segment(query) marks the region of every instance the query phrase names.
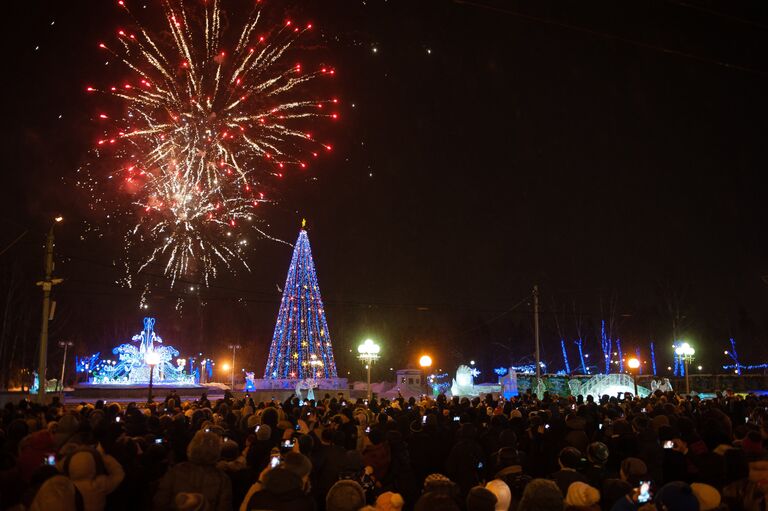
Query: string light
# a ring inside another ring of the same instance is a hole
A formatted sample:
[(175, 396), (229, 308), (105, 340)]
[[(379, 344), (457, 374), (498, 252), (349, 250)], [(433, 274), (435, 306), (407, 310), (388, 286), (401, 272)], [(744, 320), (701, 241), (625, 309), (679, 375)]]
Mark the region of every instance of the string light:
[(265, 379), (292, 379), (337, 378), (337, 370), (333, 354), (330, 335), (328, 328), (307, 232), (302, 227), (295, 245), (285, 284), (264, 376)]

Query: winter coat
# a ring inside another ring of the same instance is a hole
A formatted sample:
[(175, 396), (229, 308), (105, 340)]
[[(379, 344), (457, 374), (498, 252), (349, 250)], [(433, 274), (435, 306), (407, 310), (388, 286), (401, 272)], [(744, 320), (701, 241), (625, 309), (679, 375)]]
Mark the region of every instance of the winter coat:
[(203, 465), (190, 462), (182, 462), (169, 470), (162, 479), (154, 498), (154, 509), (161, 511), (173, 509), (175, 496), (179, 493), (199, 493), (204, 496), (211, 511), (230, 511), (232, 507), (232, 489), (229, 477), (221, 470), (211, 465)]
[(85, 511), (100, 511), (105, 509), (107, 495), (115, 490), (121, 483), (125, 474), (121, 465), (110, 455), (101, 455), (105, 474), (98, 474), (96, 470), (96, 463), (91, 463), (92, 458), (89, 452), (76, 452), (70, 459), (65, 472), (82, 496)]
[(315, 511), (316, 507), (314, 499), (304, 492), (302, 480), (296, 475), (285, 469), (278, 468), (268, 472), (264, 477), (265, 481), (259, 490), (251, 494), (245, 507), (246, 510), (297, 511)]
[(364, 465), (373, 467), (374, 471), (374, 477), (378, 480), (383, 480), (388, 473), (391, 461), (389, 445), (385, 442), (369, 445), (362, 452)]

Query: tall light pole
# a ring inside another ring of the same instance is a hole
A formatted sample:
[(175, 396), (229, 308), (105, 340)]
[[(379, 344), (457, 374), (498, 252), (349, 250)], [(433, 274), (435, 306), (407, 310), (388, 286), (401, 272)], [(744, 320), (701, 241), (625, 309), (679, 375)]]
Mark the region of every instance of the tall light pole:
[(380, 348), (372, 339), (367, 339), (358, 347), (359, 359), (366, 364), (367, 374), (367, 381), (368, 401), (372, 401), (371, 374), (371, 365), (379, 358)]
[(61, 371), (61, 375), (59, 383), (59, 387), (60, 395), (63, 397), (64, 380), (67, 355), (68, 348), (74, 346), (74, 343), (70, 341), (59, 341), (58, 344), (59, 347), (63, 347), (64, 349)]
[(150, 368), (150, 376), (148, 390), (148, 395), (147, 404), (151, 404), (153, 401), (153, 378), (154, 368), (159, 362), (159, 355), (155, 350), (146, 352), (145, 357), (145, 361)]
[(235, 371), (235, 356), (236, 350), (240, 349), (241, 347), (240, 345), (232, 344), (234, 345), (229, 345), (228, 348), (232, 350), (232, 354), (231, 377), (231, 390), (234, 391), (235, 389), (234, 373)]
[(536, 372), (537, 384), (541, 377), (540, 362), (540, 350), (539, 327), (539, 294), (538, 285), (534, 285), (533, 291), (534, 309), (534, 326), (535, 348), (535, 356)]
[(46, 404), (46, 384), (47, 362), (48, 336), (48, 322), (50, 321), (51, 309), (51, 302), (50, 297), (53, 286), (61, 283), (63, 279), (52, 277), (53, 269), (54, 228), (56, 224), (62, 221), (63, 217), (57, 216), (52, 223), (47, 236), (46, 243), (44, 265), (45, 279), (36, 283), (36, 285), (41, 286), (43, 291), (43, 295), (41, 327), (38, 368), (38, 402), (42, 404)]
[(675, 348), (675, 352), (679, 357), (683, 359), (685, 367), (685, 372), (686, 394), (690, 394), (689, 373), (689, 364), (693, 359), (695, 354), (695, 350), (688, 342), (684, 342)]
[(631, 374), (633, 380), (634, 386), (634, 393), (635, 397), (638, 397), (637, 371), (640, 366), (640, 361), (636, 358), (633, 357), (628, 360), (628, 366), (631, 371), (636, 374)]

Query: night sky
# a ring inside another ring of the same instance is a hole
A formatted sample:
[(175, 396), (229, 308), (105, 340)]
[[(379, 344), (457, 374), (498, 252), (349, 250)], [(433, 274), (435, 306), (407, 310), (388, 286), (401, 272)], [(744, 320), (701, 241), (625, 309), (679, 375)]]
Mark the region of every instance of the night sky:
[[(292, 2), (272, 1), (274, 14), (312, 22), (318, 27), (310, 42), (338, 71), (332, 89), (341, 97), (341, 121), (312, 127), (334, 142), (334, 150), (304, 175), (288, 177), (280, 187), (280, 204), (263, 210), (270, 234), (293, 243), (305, 216), (340, 372), (360, 379), (363, 371), (348, 351), (369, 335), (385, 346), (380, 371), (415, 363), (416, 355), (429, 350), (444, 370), (476, 358), (486, 379), (497, 366), (521, 361), (533, 352), (530, 292), (534, 283), (541, 287), (543, 357), (553, 370), (562, 368), (559, 338), (567, 338), (573, 367), (578, 359), (572, 342), (580, 330), (587, 350), (597, 356), (600, 319), (606, 319), (629, 352), (656, 340), (660, 369), (671, 359), (672, 308), (679, 309), (681, 336), (695, 345), (705, 372), (727, 362), (722, 353), (735, 336), (743, 362), (760, 363), (768, 359), (768, 266), (766, 187), (768, 115), (768, 9), (763, 2), (613, 2), (392, 0)], [(85, 226), (104, 223), (88, 211), (89, 197), (74, 186), (74, 171), (85, 161), (98, 132), (94, 118), (98, 102), (83, 91), (94, 80), (118, 79), (127, 72), (97, 50), (97, 42), (110, 38), (124, 18), (111, 0), (36, 0), (4, 6), (3, 154), (4, 196), (0, 210), (0, 251), (25, 231), (29, 232), (0, 256), (0, 280), (12, 323), (5, 335), (19, 335), (17, 357), (32, 361), (39, 331), (39, 291), (32, 285), (40, 278), (44, 231), (55, 212), (67, 219), (57, 230), (57, 272), (66, 282), (56, 289), (57, 313), (51, 340), (72, 339), (79, 353), (105, 352), (141, 329), (140, 290), (121, 287), (120, 239), (87, 236)], [(170, 291), (168, 280), (153, 278), (148, 312), (157, 318), (158, 333), (184, 352), (204, 349), (215, 358), (225, 356), (227, 343), (243, 344), (242, 365), (261, 374), (292, 249), (264, 239), (252, 245), (251, 271), (221, 276), (207, 290), (192, 276)], [(146, 2), (149, 23), (159, 1), (129, 0), (135, 10)], [(250, 1), (228, 0), (234, 12)]]

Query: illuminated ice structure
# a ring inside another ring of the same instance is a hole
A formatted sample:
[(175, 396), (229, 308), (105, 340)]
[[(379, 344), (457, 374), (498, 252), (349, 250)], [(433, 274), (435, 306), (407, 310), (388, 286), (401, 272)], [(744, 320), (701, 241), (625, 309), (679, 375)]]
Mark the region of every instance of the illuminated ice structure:
[(154, 369), (153, 385), (196, 385), (194, 375), (185, 373), (183, 369), (184, 360), (180, 360), (177, 367), (172, 361), (180, 354), (174, 347), (165, 345), (155, 346), (162, 343), (162, 339), (154, 331), (155, 319), (147, 317), (144, 321), (144, 330), (132, 338), (132, 343), (139, 343), (138, 347), (133, 344), (125, 343), (113, 349), (113, 353), (118, 356), (118, 362), (113, 365), (106, 365), (97, 373), (93, 373), (90, 379), (90, 384), (123, 385), (140, 385), (149, 383), (150, 375), (150, 367), (146, 362), (148, 353), (155, 353), (158, 361)]
[[(576, 378), (569, 380), (568, 385), (573, 396), (581, 395), (585, 396), (590, 395), (597, 399), (604, 395), (612, 396), (613, 397), (620, 393), (626, 393), (635, 394), (633, 377), (625, 373), (614, 373), (612, 374), (598, 374), (584, 381)], [(644, 387), (638, 386), (637, 391), (640, 397), (645, 397), (649, 395), (651, 391)]]
[(491, 384), (475, 385), (474, 378), (481, 373), (475, 368), (471, 368), (465, 365), (461, 365), (457, 370), (455, 379), (453, 379), (451, 387), (451, 396), (472, 397), (479, 396), (480, 394), (497, 393), (501, 391), (501, 385)]

